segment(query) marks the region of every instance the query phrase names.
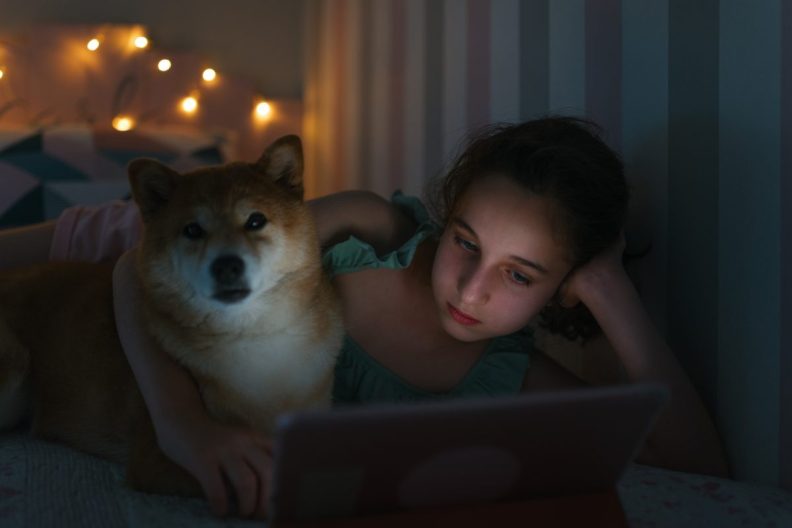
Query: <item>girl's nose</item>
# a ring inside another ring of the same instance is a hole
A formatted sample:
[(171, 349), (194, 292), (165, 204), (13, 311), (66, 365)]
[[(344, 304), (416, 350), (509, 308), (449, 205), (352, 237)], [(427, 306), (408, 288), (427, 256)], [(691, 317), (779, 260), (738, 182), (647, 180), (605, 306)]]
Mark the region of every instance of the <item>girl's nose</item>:
[(483, 304), (489, 299), (489, 288), (487, 282), (487, 276), (484, 270), (478, 266), (473, 266), (460, 276), (458, 283), (458, 290), (461, 301), (465, 304), (470, 305)]

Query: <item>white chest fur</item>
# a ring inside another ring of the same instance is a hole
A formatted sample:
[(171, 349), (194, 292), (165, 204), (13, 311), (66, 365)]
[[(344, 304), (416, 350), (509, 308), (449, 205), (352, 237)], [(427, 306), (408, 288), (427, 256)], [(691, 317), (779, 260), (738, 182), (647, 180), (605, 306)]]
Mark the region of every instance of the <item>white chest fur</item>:
[[(272, 429), (276, 415), (285, 411), (323, 405), (329, 405), (332, 385), (327, 383), (327, 379), (332, 376), (336, 357), (340, 346), (340, 338), (320, 341), (306, 335), (286, 333), (226, 341), (201, 352), (200, 358), (193, 362), (186, 358), (185, 362), (197, 378), (207, 407), (214, 416), (244, 422), (266, 432)], [(316, 394), (321, 386), (326, 386), (326, 391)]]

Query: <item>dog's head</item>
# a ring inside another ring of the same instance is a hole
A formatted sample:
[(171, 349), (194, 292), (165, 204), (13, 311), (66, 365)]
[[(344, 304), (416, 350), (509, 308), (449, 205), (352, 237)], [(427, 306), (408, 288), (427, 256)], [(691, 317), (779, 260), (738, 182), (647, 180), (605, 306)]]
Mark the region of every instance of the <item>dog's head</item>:
[(177, 298), (200, 311), (215, 310), (218, 306), (242, 303), (274, 287), (285, 277), (319, 262), (318, 244), (312, 220), (303, 202), (302, 170), (303, 166), (302, 148), (298, 136), (286, 136), (273, 143), (256, 163), (237, 162), (180, 174), (154, 160), (141, 159), (131, 162), (128, 168), (133, 197), (140, 209), (144, 225), (139, 260), (144, 283), (155, 287), (167, 298)]

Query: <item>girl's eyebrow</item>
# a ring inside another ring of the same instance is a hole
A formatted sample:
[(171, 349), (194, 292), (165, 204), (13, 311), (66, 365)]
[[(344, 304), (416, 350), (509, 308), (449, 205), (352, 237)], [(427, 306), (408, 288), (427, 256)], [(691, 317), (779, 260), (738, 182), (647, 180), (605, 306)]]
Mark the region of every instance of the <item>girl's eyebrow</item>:
[(532, 268), (538, 271), (543, 274), (548, 274), (547, 269), (535, 262), (525, 259), (521, 257), (512, 255), (510, 258), (524, 265)]
[[(523, 265), (536, 270), (543, 274), (547, 274), (549, 273), (547, 269), (541, 265), (533, 261), (512, 254), (509, 258)], [(478, 239), (478, 236), (471, 226), (459, 217), (454, 217), (451, 222), (464, 230), (468, 231)]]

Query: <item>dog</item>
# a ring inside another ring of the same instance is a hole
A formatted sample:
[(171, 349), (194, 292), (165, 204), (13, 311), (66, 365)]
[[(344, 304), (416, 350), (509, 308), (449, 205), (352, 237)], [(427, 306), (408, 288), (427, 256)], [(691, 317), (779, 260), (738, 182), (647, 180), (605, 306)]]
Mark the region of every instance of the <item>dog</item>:
[[(303, 200), (303, 162), (300, 138), (286, 135), (273, 143), (256, 163), (236, 162), (181, 174), (154, 160), (138, 159), (128, 166), (132, 195), (142, 214), (143, 234), (137, 253), (145, 323), (159, 346), (192, 374), (210, 415), (224, 423), (250, 426), (264, 433), (273, 433), (277, 414), (330, 405), (335, 361), (340, 350), (343, 330), (339, 300), (321, 266), (320, 247), (313, 218)], [(112, 264), (64, 262), (0, 273), (0, 427), (11, 427), (27, 416), (33, 434), (127, 465), (127, 482), (137, 490), (166, 494), (201, 495), (200, 484), (159, 450), (150, 418), (118, 339), (113, 315)]]

